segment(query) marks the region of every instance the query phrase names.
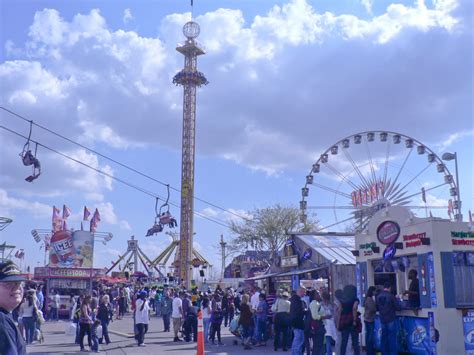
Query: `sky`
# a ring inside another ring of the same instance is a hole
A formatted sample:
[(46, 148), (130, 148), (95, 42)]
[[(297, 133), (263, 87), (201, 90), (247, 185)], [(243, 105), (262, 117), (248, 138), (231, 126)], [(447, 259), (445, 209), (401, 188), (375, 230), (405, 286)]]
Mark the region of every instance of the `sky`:
[[(390, 131), (411, 137), (440, 156), (445, 152), (457, 152), (461, 198), (465, 219), (474, 206), (474, 147), (472, 22), (473, 6), (470, 0), (419, 0), (415, 1), (367, 0), (258, 0), (194, 0), (193, 18), (202, 28), (198, 40), (207, 54), (198, 58), (198, 67), (211, 83), (197, 90), (195, 195), (202, 200), (195, 201), (195, 247), (219, 270), (221, 261), (218, 245), (221, 233), (228, 242), (233, 237), (226, 225), (230, 219), (242, 222), (251, 210), (279, 204), (298, 207), (307, 174), (320, 155), (343, 139), (365, 131)], [(51, 1), (0, 0), (0, 106), (179, 190), (180, 184), (182, 111), (182, 88), (172, 85), (172, 78), (183, 66), (183, 56), (174, 49), (184, 38), (181, 27), (192, 18), (189, 0)], [(101, 211), (102, 220), (97, 230), (115, 235), (106, 246), (96, 243), (94, 264), (104, 268), (126, 250), (126, 241), (132, 234), (152, 259), (168, 245), (170, 237), (163, 233), (146, 239), (145, 234), (154, 222), (155, 198), (41, 147), (36, 154), (42, 165), (42, 175), (31, 184), (23, 179), (32, 172), (18, 158), (26, 139), (0, 128), (0, 215), (14, 220), (0, 235), (0, 241), (25, 249), (25, 265), (42, 266), (44, 253), (31, 237), (31, 229), (51, 229), (52, 206), (67, 205), (73, 213), (67, 224), (78, 230), (84, 206)], [(408, 195), (444, 182), (433, 163), (425, 169), (426, 155), (412, 154), (401, 171), (407, 150), (403, 144), (397, 147), (381, 142), (350, 147), (357, 169), (341, 154), (329, 158), (337, 174), (325, 165), (315, 182), (350, 195), (352, 186), (359, 184), (358, 172), (381, 175), (385, 160), (389, 162), (388, 176), (407, 186)], [(166, 197), (166, 187), (34, 126), (31, 139), (154, 194)], [(314, 206), (350, 206), (342, 194), (311, 186), (307, 204)], [(427, 204), (434, 215), (448, 218), (446, 207), (450, 198), (446, 185), (428, 192)], [(312, 209), (311, 214), (324, 228), (345, 218), (346, 210)], [(29, 124), (1, 110), (0, 125), (27, 137)], [(170, 201), (179, 204), (179, 192), (171, 191)], [(424, 205), (419, 196), (413, 197), (412, 206)], [(413, 210), (417, 215), (426, 216), (429, 208)], [(179, 218), (179, 209), (171, 205), (171, 213)], [(445, 163), (454, 175), (454, 162)]]

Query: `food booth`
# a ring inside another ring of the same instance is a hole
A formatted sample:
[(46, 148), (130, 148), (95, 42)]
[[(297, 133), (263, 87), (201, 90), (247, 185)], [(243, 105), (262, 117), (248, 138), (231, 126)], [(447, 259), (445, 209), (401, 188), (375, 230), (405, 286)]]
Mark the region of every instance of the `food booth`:
[[(401, 299), (402, 311), (398, 312), (398, 351), (413, 354), (474, 354), (474, 233), (469, 223), (431, 217), (421, 218), (414, 216), (408, 208), (400, 206), (385, 207), (374, 214), (363, 231), (355, 236), (356, 248), (353, 252), (356, 257), (356, 280), (359, 296), (362, 306), (368, 287), (374, 285), (380, 289), (387, 280), (391, 283), (393, 291)], [(409, 288), (408, 272), (416, 269), (418, 277), (420, 307), (411, 308), (404, 294)], [(380, 323), (376, 318), (376, 346), (380, 347)]]

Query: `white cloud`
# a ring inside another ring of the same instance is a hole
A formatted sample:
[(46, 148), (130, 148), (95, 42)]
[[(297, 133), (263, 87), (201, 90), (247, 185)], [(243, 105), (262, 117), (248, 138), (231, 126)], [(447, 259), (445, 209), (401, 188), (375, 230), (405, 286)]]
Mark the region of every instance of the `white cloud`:
[(456, 132), (448, 135), (444, 140), (440, 142), (435, 144), (435, 149), (440, 152), (444, 152), (446, 150), (454, 143), (464, 138), (474, 136), (474, 130), (463, 130), (465, 131)]
[(0, 189), (0, 216), (6, 217), (14, 219), (15, 216), (24, 212), (28, 212), (35, 218), (40, 219), (44, 219), (52, 216), (52, 207), (42, 203), (36, 201), (34, 202), (27, 200), (10, 196), (6, 190)]
[[(97, 208), (100, 214), (101, 218), (101, 222), (103, 222), (112, 225), (118, 225), (121, 230), (130, 231), (131, 229), (130, 224), (125, 220), (119, 220), (119, 219), (115, 212), (114, 207), (111, 202), (103, 202), (94, 207), (94, 209)], [(100, 230), (100, 224), (99, 227)]]
[[(313, 157), (338, 136), (376, 127), (411, 132), (422, 137), (441, 138), (436, 124), (456, 114), (458, 129), (465, 130), (472, 126), (472, 83), (465, 74), (471, 70), (469, 49), (472, 38), (470, 3), (465, 1), (438, 0), (428, 7), (422, 0), (412, 5), (392, 4), (382, 13), (365, 20), (349, 14), (320, 13), (305, 0), (293, 0), (281, 6), (275, 5), (266, 13), (246, 22), (241, 10), (218, 9), (197, 17), (201, 27), (200, 40), (208, 50), (207, 55), (199, 58), (199, 67), (212, 83), (198, 91), (198, 129), (199, 153), (226, 158), (251, 168), (278, 175), (282, 170), (308, 167)], [(182, 66), (182, 56), (175, 51), (175, 43), (183, 40), (181, 29), (190, 14), (171, 14), (162, 19), (159, 38), (147, 38), (134, 31), (112, 30), (98, 10), (76, 15), (68, 22), (53, 8), (36, 12), (27, 43), (17, 49), (12, 41), (6, 44), (13, 59), (0, 64), (0, 78), (3, 88), (0, 99), (15, 109), (20, 105), (24, 114), (65, 134), (87, 142), (101, 142), (122, 149), (159, 142), (162, 146), (180, 149), (182, 90), (171, 85), (171, 78)]]
[(123, 17), (122, 19), (124, 24), (126, 24), (130, 22), (130, 21), (134, 19), (133, 15), (132, 14), (130, 9), (128, 8), (126, 9), (125, 9), (123, 13)]
[(373, 14), (372, 9), (373, 1), (371, 0), (361, 0), (361, 3), (367, 12), (367, 13), (371, 15)]

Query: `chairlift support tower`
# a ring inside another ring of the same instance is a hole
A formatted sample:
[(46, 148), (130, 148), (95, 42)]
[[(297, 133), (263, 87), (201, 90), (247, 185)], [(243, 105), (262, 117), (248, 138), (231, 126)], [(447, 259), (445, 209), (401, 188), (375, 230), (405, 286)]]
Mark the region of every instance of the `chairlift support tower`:
[(200, 31), (199, 25), (193, 21), (188, 21), (183, 28), (183, 33), (186, 38), (185, 42), (177, 46), (176, 50), (185, 56), (184, 67), (173, 79), (174, 84), (183, 86), (183, 119), (182, 142), (181, 206), (180, 223), (179, 258), (179, 273), (182, 283), (188, 288), (190, 287), (192, 275), (193, 219), (194, 207), (193, 203), (194, 193), (195, 146), (196, 97), (196, 88), (209, 83), (203, 74), (197, 70), (197, 57), (206, 53), (195, 39), (199, 35)]

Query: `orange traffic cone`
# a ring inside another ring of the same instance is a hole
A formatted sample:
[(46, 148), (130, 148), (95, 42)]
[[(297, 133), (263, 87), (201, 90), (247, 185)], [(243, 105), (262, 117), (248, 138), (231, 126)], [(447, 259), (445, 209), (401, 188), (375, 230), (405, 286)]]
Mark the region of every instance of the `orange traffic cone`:
[(198, 313), (198, 317), (197, 336), (197, 355), (204, 355), (204, 339), (203, 324), (202, 313), (200, 310)]

